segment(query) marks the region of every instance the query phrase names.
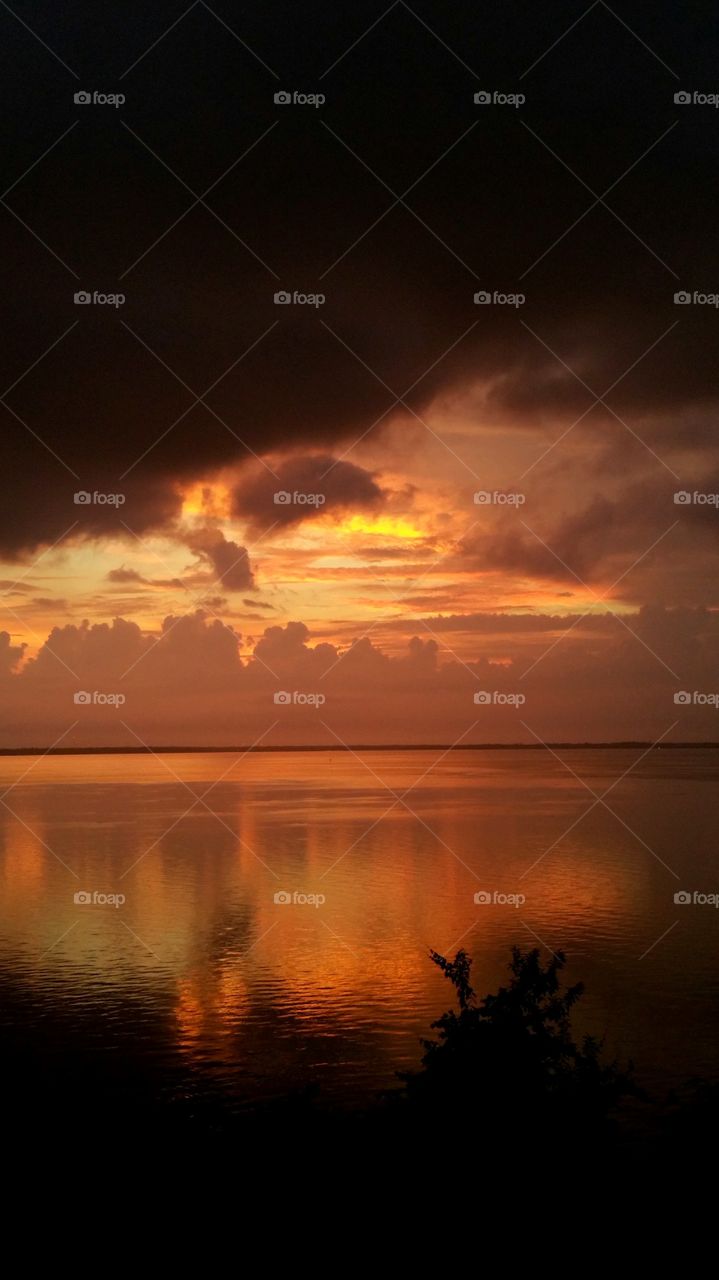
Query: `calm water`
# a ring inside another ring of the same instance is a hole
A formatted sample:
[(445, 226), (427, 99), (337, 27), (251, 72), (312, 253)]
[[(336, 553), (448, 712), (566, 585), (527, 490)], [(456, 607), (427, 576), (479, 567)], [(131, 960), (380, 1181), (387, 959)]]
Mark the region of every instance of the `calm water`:
[[(606, 796), (617, 817), (598, 804), (583, 784), (545, 751), (453, 752), (437, 763), (439, 752), (300, 754), (126, 756), (0, 759), (0, 885), (0, 981), (4, 1050), (33, 1069), (88, 1071), (102, 1089), (148, 1079), (164, 1096), (214, 1094), (242, 1101), (317, 1082), (328, 1097), (358, 1098), (393, 1083), (394, 1071), (418, 1064), (418, 1039), (450, 1001), (450, 987), (426, 957), (430, 947), (449, 954), (462, 945), (473, 955), (476, 988), (483, 994), (501, 981), (511, 943), (566, 950), (568, 979), (586, 981), (580, 1029), (606, 1035), (608, 1048), (633, 1059), (648, 1084), (669, 1084), (696, 1073), (719, 1076), (719, 911), (709, 905), (674, 905), (676, 890), (717, 892), (716, 799), (719, 751), (654, 751)], [(568, 751), (561, 756), (595, 793), (603, 794), (640, 754), (638, 750)], [(524, 903), (474, 904), (477, 891), (525, 896)], [(124, 895), (124, 904), (74, 902), (75, 893)], [(276, 893), (324, 896), (325, 902), (274, 902)]]

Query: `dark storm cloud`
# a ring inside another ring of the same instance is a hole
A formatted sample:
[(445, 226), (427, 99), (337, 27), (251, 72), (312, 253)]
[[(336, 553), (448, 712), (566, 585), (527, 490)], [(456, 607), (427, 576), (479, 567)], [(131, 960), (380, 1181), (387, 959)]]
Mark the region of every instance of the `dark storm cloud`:
[[(679, 485), (661, 469), (648, 467), (640, 479), (633, 479), (628, 466), (625, 484), (615, 478), (611, 495), (602, 492), (591, 469), (578, 470), (582, 483), (561, 503), (559, 483), (567, 471), (565, 462), (547, 484), (550, 499), (542, 503), (542, 484), (529, 491), (526, 505), (506, 514), (490, 517), (461, 542), (461, 554), (478, 569), (503, 571), (565, 583), (581, 590), (584, 584), (630, 580), (634, 600), (669, 590), (677, 602), (694, 598), (695, 603), (716, 604), (719, 563), (719, 472), (709, 472)], [(574, 511), (561, 510), (571, 499)]]
[(235, 487), (232, 497), (232, 514), (249, 520), (260, 533), (274, 524), (290, 525), (325, 514), (351, 509), (376, 508), (382, 505), (386, 495), (368, 471), (352, 463), (338, 460), (327, 454), (291, 457), (276, 465), (271, 473), (264, 469), (255, 468)]
[[(103, 5), (59, 9), (42, 0), (26, 19), (75, 76), (7, 12), (0, 17), (8, 61), (0, 90), (4, 116), (17, 122), (5, 151), (2, 190), (15, 183), (1, 214), (7, 272), (0, 309), (8, 336), (0, 353), (0, 392), (6, 390), (0, 438), (0, 546), (11, 556), (68, 538), (169, 529), (179, 510), (177, 483), (274, 450), (331, 450), (405, 410), (397, 396), (421, 415), (437, 392), (482, 384), (489, 409), (527, 426), (584, 412), (592, 395), (542, 343), (547, 344), (598, 395), (636, 363), (607, 400), (620, 415), (685, 412), (716, 399), (713, 370), (717, 312), (702, 306), (674, 307), (674, 290), (719, 288), (714, 229), (715, 114), (709, 107), (674, 105), (677, 88), (713, 89), (718, 28), (710, 7), (695, 5), (691, 24), (671, 3), (622, 5), (623, 26), (603, 5), (504, 6), (418, 2), (416, 17), (400, 3), (368, 32), (385, 5), (217, 4), (217, 13), (241, 38), (235, 38), (200, 4), (179, 22), (176, 4)], [(274, 105), (278, 88), (325, 92), (323, 108)], [(122, 109), (73, 103), (78, 88), (124, 92)], [(479, 88), (526, 93), (524, 107), (474, 105)], [(520, 309), (473, 304), (478, 289), (524, 292)], [(121, 306), (73, 305), (78, 289), (125, 294)], [(325, 294), (322, 307), (273, 304), (277, 290)], [(124, 504), (73, 506), (75, 490), (123, 494)], [(536, 61), (576, 21), (576, 27), (546, 56)], [(645, 354), (677, 318), (677, 327)]]
[(254, 581), (247, 550), (231, 540), (227, 540), (220, 530), (209, 527), (197, 531), (185, 540), (193, 552), (210, 565), (215, 581), (229, 591), (244, 591), (254, 586)]

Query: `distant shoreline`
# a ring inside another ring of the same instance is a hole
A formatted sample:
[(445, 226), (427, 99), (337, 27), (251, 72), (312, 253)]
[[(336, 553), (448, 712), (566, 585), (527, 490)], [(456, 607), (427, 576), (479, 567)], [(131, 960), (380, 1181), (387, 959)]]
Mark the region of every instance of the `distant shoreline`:
[(596, 742), (553, 741), (545, 743), (415, 744), (348, 744), (289, 746), (154, 746), (106, 747), (0, 748), (0, 757), (15, 756), (151, 755), (184, 754), (289, 754), (318, 752), (328, 754), (343, 752), (432, 751), (535, 751), (564, 749), (599, 750), (633, 749), (678, 750), (719, 749), (719, 742), (666, 742), (654, 743), (643, 740), (622, 740), (624, 741)]

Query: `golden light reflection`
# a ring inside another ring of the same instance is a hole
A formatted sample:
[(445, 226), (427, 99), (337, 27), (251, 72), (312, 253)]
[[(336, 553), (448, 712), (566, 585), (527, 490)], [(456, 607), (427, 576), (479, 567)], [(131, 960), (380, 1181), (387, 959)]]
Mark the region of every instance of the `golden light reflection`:
[(19, 822), (3, 822), (2, 835), (2, 857), (1, 878), (4, 904), (7, 911), (15, 910), (21, 904), (40, 892), (44, 886), (47, 870), (47, 852), (41, 843), (44, 834), (36, 828), (34, 834)]
[[(321, 1037), (350, 1021), (398, 1019), (381, 1053), (414, 1054), (418, 1030), (398, 1008), (397, 993), (411, 991), (422, 1026), (446, 1001), (442, 978), (427, 961), (432, 945), (446, 953), (466, 938), (482, 982), (491, 982), (526, 920), (532, 933), (606, 938), (637, 927), (636, 905), (650, 900), (654, 871), (649, 859), (629, 855), (632, 840), (607, 847), (606, 829), (593, 830), (555, 850), (528, 884), (521, 922), (514, 908), (478, 909), (472, 897), (479, 884), (515, 891), (528, 864), (527, 815), (515, 812), (513, 762), (477, 756), (440, 763), (414, 799), (421, 821), (410, 812), (382, 817), (388, 802), (381, 784), (349, 754), (325, 756), (239, 756), (213, 797), (214, 813), (182, 815), (186, 788), (168, 779), (161, 760), (142, 758), (67, 758), (39, 761), (25, 792), (25, 826), (8, 812), (0, 816), (0, 883), (11, 906), (0, 937), (0, 951), (21, 959), (33, 981), (63, 981), (69, 990), (88, 991), (99, 972), (106, 991), (133, 990), (152, 1008), (172, 1009), (170, 1039), (189, 1062), (241, 1064), (271, 1035), (273, 1052), (293, 1062), (297, 1036)], [(547, 848), (583, 804), (582, 789), (569, 778), (557, 778), (532, 759), (526, 765), (529, 780), (541, 785), (541, 808), (527, 810), (546, 825), (539, 847)], [(372, 761), (372, 769), (393, 788), (409, 788), (427, 766), (427, 757), (397, 751)], [(215, 782), (228, 760), (188, 755), (174, 765), (186, 784)], [(75, 904), (76, 888), (123, 891), (121, 910)], [(276, 901), (277, 891), (323, 894), (321, 907)], [(127, 786), (146, 786), (136, 821), (126, 822)], [(71, 786), (62, 802), (46, 782), (59, 773)], [(102, 821), (92, 806), (88, 782), (103, 788)], [(3, 765), (6, 786), (27, 767), (21, 759)], [(80, 878), (75, 880), (49, 850), (58, 848)], [(82, 817), (68, 848), (68, 827)], [(317, 790), (318, 772), (332, 783)]]

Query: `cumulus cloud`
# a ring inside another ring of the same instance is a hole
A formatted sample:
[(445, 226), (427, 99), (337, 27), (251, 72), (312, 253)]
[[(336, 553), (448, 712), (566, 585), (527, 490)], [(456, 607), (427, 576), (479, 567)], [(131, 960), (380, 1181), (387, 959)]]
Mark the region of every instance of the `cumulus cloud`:
[(17, 665), (21, 661), (26, 645), (13, 645), (10, 634), (5, 631), (0, 631), (0, 675), (8, 675)]
[[(247, 745), (260, 738), (268, 745), (359, 743), (427, 743), (532, 741), (522, 719), (544, 740), (655, 739), (671, 727), (673, 740), (716, 740), (718, 711), (711, 703), (675, 704), (677, 690), (715, 694), (719, 625), (716, 614), (709, 610), (667, 609), (655, 604), (623, 618), (551, 619), (495, 618), (495, 641), (481, 656), (458, 658), (444, 642), (448, 632), (410, 637), (402, 653), (387, 653), (372, 636), (359, 636), (345, 648), (315, 640), (299, 620), (267, 629), (244, 660), (240, 654), (241, 638), (229, 625), (202, 612), (166, 618), (157, 634), (146, 633), (128, 620), (54, 628), (37, 656), (20, 666), (21, 649), (0, 633), (0, 668), (4, 671), (0, 746), (47, 745), (76, 722), (64, 745), (207, 745)], [(123, 706), (74, 703), (76, 690), (123, 694)], [(521, 708), (504, 702), (474, 703), (478, 691), (525, 696)], [(278, 692), (289, 693), (290, 701), (276, 702)], [(325, 699), (306, 702), (307, 694)]]

